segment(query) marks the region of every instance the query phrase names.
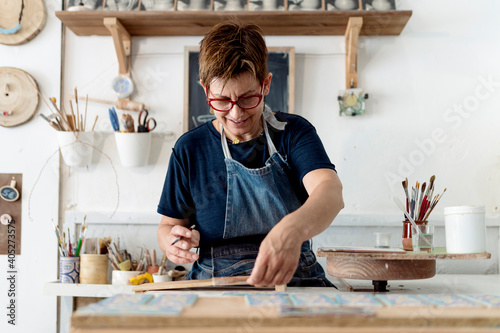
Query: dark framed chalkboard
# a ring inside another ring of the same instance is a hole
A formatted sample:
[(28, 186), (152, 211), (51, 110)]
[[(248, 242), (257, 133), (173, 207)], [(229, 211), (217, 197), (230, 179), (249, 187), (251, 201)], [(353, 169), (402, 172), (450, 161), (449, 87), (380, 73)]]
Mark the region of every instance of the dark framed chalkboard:
[[(265, 103), (268, 104), (273, 111), (280, 111), (290, 113), (294, 113), (295, 62), (295, 47), (268, 47), (268, 69), (273, 75), (270, 93), (265, 98)], [(199, 47), (185, 47), (185, 74), (184, 97), (184, 132), (192, 129), (216, 117), (210, 114), (210, 109), (205, 100), (206, 98), (205, 93), (199, 82), (198, 73), (198, 61)]]

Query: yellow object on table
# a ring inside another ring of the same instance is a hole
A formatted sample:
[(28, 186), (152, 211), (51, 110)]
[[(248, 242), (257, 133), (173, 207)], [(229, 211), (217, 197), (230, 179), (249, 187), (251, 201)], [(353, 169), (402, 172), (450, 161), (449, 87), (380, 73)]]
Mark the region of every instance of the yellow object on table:
[(144, 280), (148, 280), (150, 282), (148, 283), (153, 283), (153, 278), (151, 274), (147, 272), (146, 273), (137, 275), (137, 276), (130, 278), (130, 281), (132, 285), (138, 285), (144, 282)]

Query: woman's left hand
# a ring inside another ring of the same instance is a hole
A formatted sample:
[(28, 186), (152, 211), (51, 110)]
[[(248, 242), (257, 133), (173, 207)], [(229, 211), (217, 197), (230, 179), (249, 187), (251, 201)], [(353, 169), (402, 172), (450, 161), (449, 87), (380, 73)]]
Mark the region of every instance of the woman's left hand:
[(261, 243), (254, 267), (252, 273), (247, 281), (251, 285), (258, 287), (265, 287), (286, 284), (291, 280), (298, 266), (300, 255), (302, 242), (297, 232), (293, 230), (283, 230), (282, 225), (278, 224), (272, 229)]

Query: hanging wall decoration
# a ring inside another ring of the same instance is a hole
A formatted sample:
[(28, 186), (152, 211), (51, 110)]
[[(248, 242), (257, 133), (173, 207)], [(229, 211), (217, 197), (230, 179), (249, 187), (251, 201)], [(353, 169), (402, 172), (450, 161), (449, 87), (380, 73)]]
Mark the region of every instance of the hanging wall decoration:
[(0, 125), (6, 127), (12, 127), (23, 124), (32, 118), (38, 108), (39, 98), (37, 92), (37, 86), (35, 80), (26, 72), (16, 68), (4, 67), (0, 67)]
[(34, 38), (42, 29), (46, 20), (46, 12), (43, 0), (0, 0), (0, 44), (11, 45), (18, 45), (26, 43)]
[(339, 114), (341, 115), (354, 116), (362, 114), (365, 112), (365, 101), (368, 97), (368, 95), (363, 93), (363, 90), (359, 88), (351, 88), (353, 89), (340, 90), (338, 98), (339, 104)]

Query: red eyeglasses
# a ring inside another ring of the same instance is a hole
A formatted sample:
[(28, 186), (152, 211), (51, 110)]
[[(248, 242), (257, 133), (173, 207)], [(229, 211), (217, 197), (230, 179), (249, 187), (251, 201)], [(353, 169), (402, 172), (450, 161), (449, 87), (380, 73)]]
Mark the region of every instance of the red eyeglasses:
[[(207, 103), (215, 110), (221, 112), (229, 112), (234, 106), (236, 104), (242, 109), (246, 110), (247, 109), (253, 109), (259, 105), (263, 97), (263, 84), (259, 95), (253, 95), (242, 97), (235, 101), (227, 99), (209, 98), (206, 99)], [(207, 97), (208, 95), (208, 87), (207, 89)]]

